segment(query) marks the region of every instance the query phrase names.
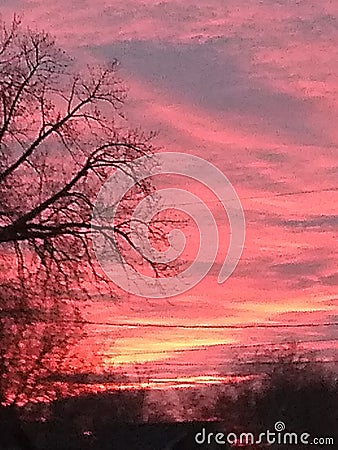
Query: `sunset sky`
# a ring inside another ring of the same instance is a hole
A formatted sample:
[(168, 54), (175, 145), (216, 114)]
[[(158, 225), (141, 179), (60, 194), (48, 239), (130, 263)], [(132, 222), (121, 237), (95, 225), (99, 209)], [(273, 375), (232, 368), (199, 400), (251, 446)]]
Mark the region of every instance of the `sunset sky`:
[[(217, 283), (218, 273), (226, 254), (226, 237), (213, 268), (201, 283), (186, 293), (170, 299), (150, 300), (124, 295), (117, 301), (94, 301), (84, 309), (88, 320), (100, 323), (90, 330), (89, 349), (100, 354), (105, 365), (124, 364), (132, 372), (134, 363), (145, 364), (144, 368), (151, 376), (178, 373), (182, 376), (211, 374), (231, 367), (231, 360), (240, 348), (242, 356), (260, 344), (305, 341), (310, 348), (320, 348), (327, 357), (337, 356), (338, 322), (338, 186), (338, 2), (334, 0), (179, 0), (175, 1), (135, 0), (57, 0), (50, 2), (39, 0), (0, 0), (0, 14), (9, 21), (15, 12), (22, 16), (24, 24), (51, 32), (79, 65), (110, 61), (116, 58), (120, 61), (120, 74), (128, 85), (127, 115), (132, 126), (158, 131), (155, 144), (165, 150), (194, 154), (210, 161), (227, 176), (241, 198), (246, 220), (246, 240), (242, 258), (231, 278), (221, 285)], [(216, 218), (221, 235), (226, 236), (226, 217), (216, 198), (208, 196), (206, 200)], [(280, 327), (246, 328), (247, 324), (284, 325)], [(105, 322), (142, 325), (137, 327), (109, 326)], [(297, 324), (317, 324), (305, 327), (284, 327)], [(194, 229), (186, 238), (194, 240)], [(218, 328), (236, 325), (240, 328)], [(160, 325), (152, 328), (141, 324)]]

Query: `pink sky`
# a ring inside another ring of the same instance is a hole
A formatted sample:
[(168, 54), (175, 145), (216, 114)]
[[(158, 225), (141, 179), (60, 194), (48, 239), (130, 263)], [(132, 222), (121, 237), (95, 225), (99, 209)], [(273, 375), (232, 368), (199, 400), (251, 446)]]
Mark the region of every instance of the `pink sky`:
[[(164, 149), (191, 153), (206, 158), (225, 173), (241, 198), (247, 222), (247, 237), (242, 259), (232, 277), (223, 285), (217, 285), (218, 266), (223, 262), (226, 250), (220, 252), (215, 267), (204, 281), (187, 293), (170, 300), (122, 299), (116, 304), (108, 300), (86, 310), (89, 319), (95, 321), (222, 325), (277, 322), (283, 324), (337, 322), (338, 295), (337, 242), (338, 214), (338, 192), (324, 189), (337, 186), (338, 172), (337, 126), (338, 100), (338, 3), (334, 0), (263, 0), (155, 1), (121, 0), (81, 1), (3, 0), (1, 8), (2, 17), (9, 19), (15, 12), (23, 15), (24, 23), (50, 31), (81, 63), (107, 61), (117, 57), (121, 63), (121, 73), (129, 85), (128, 115), (132, 125), (160, 131), (156, 143)], [(337, 338), (337, 327), (324, 326), (313, 329), (159, 329), (145, 328), (133, 329), (97, 328), (104, 337), (100, 350), (106, 364), (163, 361), (167, 358), (173, 363), (201, 362), (200, 373), (213, 370), (222, 359), (225, 345), (232, 345), (287, 342), (291, 340), (310, 341), (326, 341), (329, 348)], [(210, 205), (222, 231), (226, 229), (221, 209), (211, 200)], [(294, 193), (312, 190), (316, 192), (277, 197), (278, 193)], [(176, 353), (174, 351), (201, 348), (199, 352)], [(211, 368), (205, 366), (206, 353)]]

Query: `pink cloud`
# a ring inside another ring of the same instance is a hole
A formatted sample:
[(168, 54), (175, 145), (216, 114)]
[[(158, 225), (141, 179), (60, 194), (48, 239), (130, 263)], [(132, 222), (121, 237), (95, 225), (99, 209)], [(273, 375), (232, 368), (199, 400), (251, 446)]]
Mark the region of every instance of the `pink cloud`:
[[(336, 184), (338, 166), (336, 117), (338, 112), (337, 37), (336, 31), (338, 4), (332, 1), (284, 2), (245, 0), (238, 9), (238, 1), (204, 0), (198, 2), (116, 1), (88, 2), (49, 1), (3, 1), (2, 15), (7, 19), (16, 11), (24, 14), (24, 22), (50, 31), (67, 48), (84, 63), (111, 59), (117, 55), (122, 61), (122, 72), (128, 80), (130, 93), (127, 108), (131, 124), (161, 131), (156, 143), (165, 149), (193, 153), (207, 158), (225, 172), (241, 196), (247, 219), (247, 238), (242, 260), (233, 276), (222, 286), (216, 284), (217, 268), (225, 258), (226, 248), (222, 248), (213, 271), (200, 285), (186, 295), (166, 302), (150, 302), (133, 298), (122, 304), (107, 303), (90, 307), (88, 314), (97, 321), (118, 317), (121, 321), (155, 321), (159, 323), (199, 323), (230, 324), (276, 320), (286, 323), (290, 320), (321, 320), (334, 311), (337, 292), (336, 264), (338, 251), (336, 235), (337, 192), (319, 191)], [(190, 356), (188, 348), (209, 347), (214, 358), (220, 360), (219, 344), (279, 342), (288, 337), (287, 331), (250, 334), (209, 330), (205, 332), (162, 330), (156, 337), (150, 330), (119, 330), (117, 349), (122, 355), (119, 361), (133, 362), (132, 349), (148, 349), (137, 361), (158, 360), (157, 350), (164, 351), (160, 359), (175, 357), (174, 349), (187, 350), (177, 360)], [(201, 192), (212, 206), (226, 240), (227, 227), (221, 210), (211, 197)], [(114, 338), (101, 351), (113, 362)], [(309, 190), (319, 192), (280, 197), (274, 194)], [(296, 331), (291, 337), (301, 339), (303, 331)], [(197, 358), (200, 362), (206, 355), (200, 350)], [(326, 330), (320, 330), (320, 337), (330, 336)]]

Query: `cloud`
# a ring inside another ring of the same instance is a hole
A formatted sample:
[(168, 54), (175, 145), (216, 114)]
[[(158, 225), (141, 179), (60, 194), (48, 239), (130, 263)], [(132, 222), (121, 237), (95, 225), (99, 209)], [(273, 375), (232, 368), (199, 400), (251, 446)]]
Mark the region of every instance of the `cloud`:
[(129, 40), (125, 42), (113, 42), (107, 45), (93, 46), (93, 52), (107, 60), (113, 55), (119, 59), (126, 70), (134, 76), (143, 79), (149, 83), (171, 93), (176, 97), (212, 113), (224, 114), (233, 118), (234, 122), (255, 132), (268, 132), (300, 144), (331, 144), (323, 129), (318, 129), (312, 118), (315, 108), (312, 100), (305, 98), (300, 99), (296, 96), (276, 90), (253, 75), (247, 68), (247, 64), (238, 53), (235, 57), (225, 46), (220, 53), (219, 43), (179, 43)]
[[(213, 283), (221, 264), (218, 260), (206, 280), (188, 295), (166, 302), (149, 302), (134, 298), (118, 304), (96, 302), (89, 313), (98, 320), (150, 320), (199, 323), (212, 321), (216, 323), (278, 320), (282, 322), (326, 319), (325, 308), (337, 307), (337, 299), (324, 300), (337, 286), (336, 257), (337, 247), (335, 235), (338, 223), (335, 194), (330, 193), (274, 198), (272, 194), (297, 191), (336, 185), (337, 175), (337, 127), (333, 118), (338, 114), (337, 91), (337, 21), (338, 3), (327, 0), (242, 0), (227, 0), (171, 1), (107, 0), (92, 3), (88, 0), (46, 2), (41, 0), (1, 0), (1, 13), (9, 19), (15, 10), (24, 14), (24, 23), (48, 30), (82, 62), (119, 58), (130, 82), (131, 101), (135, 122), (160, 130), (160, 147), (195, 153), (207, 158), (223, 170), (243, 198), (247, 223), (247, 238), (243, 256), (234, 274), (223, 287)], [(121, 352), (137, 346), (154, 348), (154, 343), (168, 355), (177, 344), (189, 339), (189, 347), (197, 346), (200, 333), (163, 331), (159, 334), (129, 329), (119, 332), (124, 339), (120, 344)], [(232, 331), (225, 337), (238, 341), (260, 343), (304, 338), (302, 330), (276, 330), (264, 333), (251, 331), (240, 337)], [(307, 330), (306, 339), (335, 335), (333, 328), (314, 331)], [(207, 345), (224, 341), (224, 332), (212, 333), (204, 336)], [(107, 341), (112, 338), (111, 328), (106, 328)], [(190, 352), (198, 355), (198, 362), (205, 357), (198, 352)], [(317, 308), (321, 309), (316, 315), (308, 312)], [(249, 200), (258, 195), (267, 199)], [(164, 340), (173, 339), (166, 348)], [(222, 217), (218, 209), (214, 216)], [(274, 315), (286, 311), (286, 315)]]
[(295, 229), (315, 229), (319, 232), (326, 232), (331, 229), (337, 230), (338, 224), (338, 215), (311, 215), (304, 219), (280, 219), (278, 220), (274, 219), (271, 221), (280, 226)]
[(334, 273), (333, 273), (320, 278), (321, 285), (322, 284), (328, 286), (338, 286), (338, 272)]
[(277, 151), (269, 150), (271, 151), (263, 150), (262, 151), (255, 153), (257, 158), (269, 163), (280, 166), (280, 164), (286, 162), (288, 158), (285, 154)]
[(276, 264), (272, 265), (271, 268), (273, 271), (284, 277), (292, 277), (302, 275), (314, 275), (319, 272), (322, 268), (322, 263), (316, 260), (311, 261), (291, 262)]

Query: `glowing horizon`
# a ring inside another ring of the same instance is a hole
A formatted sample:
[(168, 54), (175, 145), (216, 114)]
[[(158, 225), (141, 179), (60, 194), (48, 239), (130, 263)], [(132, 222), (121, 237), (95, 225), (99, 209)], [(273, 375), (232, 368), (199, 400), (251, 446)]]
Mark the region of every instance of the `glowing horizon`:
[[(43, 1), (18, 0), (15, 4), (16, 12), (23, 15), (24, 24), (44, 29), (57, 37), (59, 43), (73, 55), (78, 65), (88, 63), (105, 63), (116, 57), (121, 61), (121, 73), (128, 87), (127, 115), (132, 126), (160, 132), (155, 142), (161, 150), (182, 151), (206, 158), (224, 172), (235, 188), (243, 204), (247, 227), (246, 243), (241, 260), (235, 272), (224, 285), (217, 285), (218, 269), (226, 255), (227, 225), (222, 210), (211, 196), (206, 200), (219, 224), (223, 245), (214, 267), (200, 284), (184, 295), (168, 300), (149, 300), (121, 295), (121, 301), (93, 301), (84, 311), (85, 318), (93, 322), (120, 322), (223, 325), (257, 323), (331, 323), (333, 325), (306, 329), (222, 330), (198, 330), (125, 328), (93, 327), (85, 345), (98, 355), (103, 366), (148, 364), (160, 361), (182, 362), (186, 355), (187, 367), (178, 365), (179, 375), (189, 377), (189, 361), (204, 363), (204, 349), (209, 346), (210, 366), (223, 358), (219, 347), (300, 341), (326, 341), (330, 357), (337, 348), (338, 274), (337, 264), (338, 192), (338, 130), (333, 118), (338, 116), (338, 82), (337, 75), (338, 38), (337, 31), (338, 4), (328, 0), (297, 3), (245, 0), (239, 9), (235, 0), (225, 3), (219, 0), (197, 2), (177, 0), (167, 2), (127, 0), (123, 1), (103, 0), (99, 6), (87, 0), (76, 6), (62, 0), (46, 7)], [(3, 18), (10, 20), (14, 8), (12, 2), (5, 0), (2, 7)]]

